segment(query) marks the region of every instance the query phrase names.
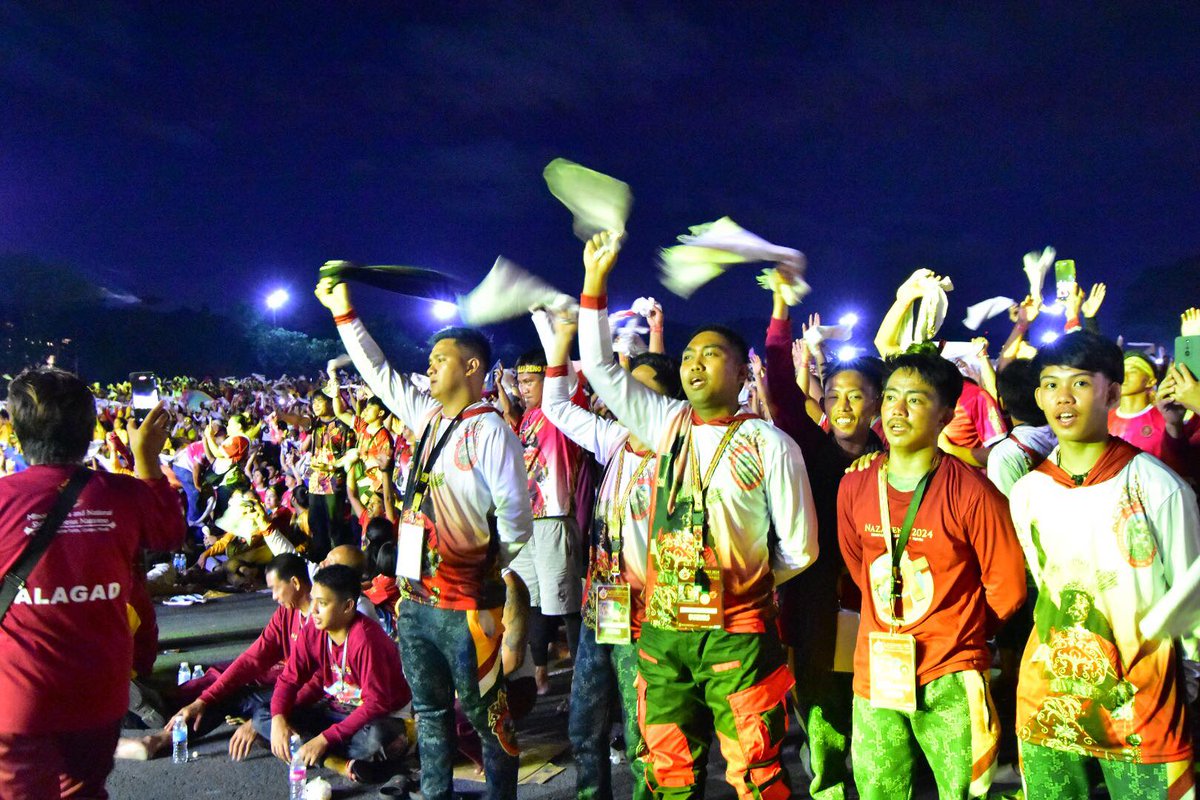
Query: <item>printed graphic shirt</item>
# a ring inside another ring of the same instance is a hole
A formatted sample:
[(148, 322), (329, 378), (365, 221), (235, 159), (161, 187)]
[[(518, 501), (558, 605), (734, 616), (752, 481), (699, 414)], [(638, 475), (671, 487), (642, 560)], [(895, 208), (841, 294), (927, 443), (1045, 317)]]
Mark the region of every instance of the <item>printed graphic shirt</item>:
[(568, 394), (568, 377), (556, 374), (554, 366), (547, 369), (542, 405), (548, 420), (580, 446), (593, 454), (604, 469), (595, 503), (583, 614), (584, 623), (590, 628), (595, 629), (596, 613), (592, 591), (593, 584), (624, 583), (629, 585), (632, 604), (631, 620), (633, 635), (637, 637), (644, 614), (643, 591), (646, 577), (647, 539), (655, 480), (655, 457), (653, 452), (638, 454), (629, 445), (629, 431), (618, 423), (598, 416), (575, 403)]
[(343, 645), (334, 644), (328, 634), (312, 625), (304, 626), (275, 688), (271, 702), (271, 715), (286, 715), (294, 708), (318, 702), (328, 703), (336, 710), (349, 716), (321, 732), (332, 746), (348, 742), (355, 733), (370, 721), (399, 710), (411, 700), (411, 693), (403, 676), (397, 648), (378, 623), (365, 617), (359, 611), (351, 625)]
[[(926, 489), (901, 560), (902, 584), (902, 615), (896, 631), (915, 636), (918, 686), (944, 675), (965, 670), (988, 670), (992, 661), (986, 640), (1024, 603), (1026, 592), (1024, 561), (1004, 497), (980, 472), (951, 456), (943, 455)], [(839, 538), (846, 565), (864, 597), (854, 661), (854, 692), (863, 698), (870, 697), (868, 634), (892, 630), (893, 615), (889, 607), (892, 567), (881, 523), (878, 480), (885, 458), (877, 458), (868, 469), (843, 476), (838, 492)], [(886, 487), (893, 542), (898, 535), (914, 493)]]
[(311, 434), (313, 438), (311, 446), (310, 471), (308, 486), (310, 494), (332, 495), (342, 491), (345, 479), (343, 471), (335, 465), (346, 453), (352, 445), (354, 438), (352, 429), (338, 419), (315, 420)]
[(999, 406), (995, 399), (971, 380), (964, 378), (962, 394), (956, 405), (954, 417), (944, 430), (949, 441), (958, 446), (972, 449), (991, 446), (1002, 439), (1008, 430)]
[[(120, 720), (127, 707), (133, 643), (127, 611), (133, 579), (131, 567), (141, 549), (173, 550), (181, 546), (186, 528), (180, 498), (165, 478), (153, 481), (100, 472), (94, 474), (14, 601), (0, 627), (0, 733), (49, 733), (81, 730)], [(40, 465), (0, 479), (0, 574), (9, 572), (33, 532), (53, 506), (59, 489), (75, 469), (69, 465)]]
[[(700, 421), (686, 402), (666, 398), (637, 382), (613, 360), (605, 299), (585, 296), (580, 301), (580, 351), (585, 375), (620, 423), (642, 442), (655, 443), (657, 455), (655, 474), (662, 477), (650, 513), (652, 521), (646, 589), (646, 624), (668, 629), (677, 629), (676, 603), (684, 598), (688, 578), (701, 566), (720, 569), (725, 631), (762, 633), (777, 614), (774, 587), (802, 572), (816, 559), (818, 548), (813, 502), (801, 452), (793, 439), (758, 417), (744, 418), (715, 466), (712, 462), (732, 420)], [(694, 500), (693, 465), (702, 477), (711, 470), (711, 480), (706, 493), (705, 518), (707, 547), (702, 548), (689, 523)], [(704, 565), (697, 560), (704, 551)]]
[[(1155, 764), (1192, 758), (1174, 643), (1146, 627), (1174, 585), (1183, 582), (1200, 554), (1200, 526), (1194, 492), (1160, 461), (1113, 437), (1105, 453), (1078, 488), (1056, 462), (1057, 451), (1012, 487), (1012, 516), (1038, 590), (1034, 627), (1021, 664), (1018, 692), (1017, 734), (1021, 739), (1051, 748), (1098, 758)], [(1196, 659), (1194, 631), (1189, 631), (1184, 657)]]
[(1166, 423), (1158, 407), (1152, 404), (1136, 414), (1127, 417), (1116, 408), (1109, 412), (1108, 432), (1130, 443), (1160, 460), (1185, 479), (1192, 477), (1193, 465), (1188, 463), (1191, 447), (1188, 440), (1200, 426), (1200, 417), (1194, 416), (1185, 423), (1182, 439), (1176, 440), (1166, 432)]
[[(427, 531), (421, 581), (397, 577), (402, 598), (458, 610), (493, 609), (504, 605), (505, 590), (500, 574), (532, 534), (532, 518), (521, 442), (492, 406), (479, 402), (468, 408), (433, 464), (427, 467), (431, 479), (418, 514)], [(415, 435), (414, 454), (428, 427), (431, 431), (422, 459), (427, 457), (453, 420), (443, 416), (441, 404), (415, 387), (402, 373), (395, 372), (357, 317), (338, 325), (339, 334), (357, 369), (375, 394)]]
[(572, 514), (575, 488), (578, 482), (582, 460), (579, 446), (553, 424), (540, 407), (526, 410), (520, 423), (519, 434), (524, 450), (524, 461), (528, 479), (528, 488), (534, 518), (563, 517)]
[(218, 680), (203, 692), (199, 699), (208, 705), (221, 700), (243, 687), (254, 684), (269, 684), (274, 682), (291, 653), (301, 633), (310, 623), (311, 617), (302, 613), (299, 609), (291, 609), (280, 606), (272, 616), (264, 630), (251, 646), (236, 659), (221, 675)]

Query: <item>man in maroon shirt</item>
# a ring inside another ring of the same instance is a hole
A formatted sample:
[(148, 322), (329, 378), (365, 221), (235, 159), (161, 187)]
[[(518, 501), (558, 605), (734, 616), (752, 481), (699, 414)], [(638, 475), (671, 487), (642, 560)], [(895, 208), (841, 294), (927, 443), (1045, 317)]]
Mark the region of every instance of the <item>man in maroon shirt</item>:
[[(151, 410), (141, 425), (127, 427), (136, 477), (106, 473), (93, 474), (0, 625), (0, 796), (10, 800), (56, 797), (108, 798), (104, 783), (112, 768), (120, 722), (127, 708), (134, 643), (126, 611), (133, 581), (132, 566), (139, 549), (172, 550), (182, 545), (185, 529), (183, 506), (160, 469), (158, 455), (167, 437), (167, 417), (161, 405)], [(8, 403), (14, 430), (31, 468), (0, 480), (0, 574), (7, 574), (22, 553), (31, 534), (53, 506), (60, 489), (85, 459), (95, 423), (95, 400), (80, 378), (55, 368), (22, 372), (9, 386)]]
[(273, 599), (279, 606), (258, 639), (227, 668), (222, 671), (210, 669), (205, 678), (185, 685), (190, 689), (196, 683), (204, 683), (198, 698), (185, 706), (169, 721), (164, 730), (144, 740), (149, 756), (165, 748), (170, 742), (171, 731), (176, 719), (182, 719), (200, 735), (210, 732), (222, 724), (227, 716), (239, 716), (248, 720), (236, 729), (229, 742), (230, 757), (237, 761), (243, 760), (249, 753), (257, 738), (253, 722), (257, 719), (263, 727), (269, 724), (273, 685), (305, 627), (311, 624), (311, 583), (306, 560), (293, 553), (282, 553), (268, 563), (265, 570), (267, 584)]
[(377, 624), (356, 610), (361, 586), (359, 572), (341, 564), (324, 567), (313, 577), (311, 623), (302, 630), (273, 692), (269, 730), (258, 717), (254, 719), (257, 732), (270, 740), (272, 753), (285, 762), (290, 761), (290, 737), (295, 733), (307, 738), (298, 753), (308, 766), (323, 764), (361, 782), (383, 782), (399, 767), (388, 755), (403, 729), (402, 721), (389, 716), (409, 702), (411, 693), (402, 673), (397, 647)]

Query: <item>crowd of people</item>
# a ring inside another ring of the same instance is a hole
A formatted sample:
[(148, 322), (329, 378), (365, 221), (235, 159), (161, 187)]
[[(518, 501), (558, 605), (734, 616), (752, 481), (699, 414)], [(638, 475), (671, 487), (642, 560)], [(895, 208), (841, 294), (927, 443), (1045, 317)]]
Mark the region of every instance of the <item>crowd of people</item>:
[[(907, 798), (925, 762), (942, 797), (986, 797), (999, 769), (1016, 769), (1027, 798), (1086, 798), (1097, 780), (1115, 797), (1192, 797), (1193, 730), (1200, 623), (1200, 384), (1187, 366), (1119, 345), (1099, 332), (1104, 285), (1067, 292), (1062, 335), (1037, 347), (1026, 336), (1046, 304), (1032, 294), (1010, 309), (1012, 332), (991, 359), (986, 337), (956, 347), (937, 340), (939, 276), (920, 270), (901, 286), (874, 339), (880, 356), (837, 357), (830, 329), (812, 314), (795, 334), (787, 280), (768, 281), (763, 354), (722, 324), (700, 326), (677, 357), (666, 352), (661, 305), (645, 306), (650, 346), (614, 348), (607, 297), (620, 249), (605, 232), (587, 242), (578, 308), (533, 311), (538, 344), (505, 370), (478, 329), (452, 326), (434, 335), (424, 375), (394, 370), (355, 311), (348, 284), (327, 276), (316, 285), (349, 357), (316, 377), (160, 381), (161, 404), (136, 420), (128, 384), (100, 387), (53, 369), (28, 370), (11, 383), (0, 435), (0, 567), (8, 572), (80, 463), (93, 477), (0, 620), (0, 778), (4, 796), (53, 797), (47, 785), (99, 797), (116, 751), (146, 758), (165, 751), (177, 723), (207, 734), (231, 715), (245, 719), (228, 744), (235, 761), (260, 743), (282, 760), (327, 766), (356, 781), (383, 783), (419, 753), (420, 789), (427, 800), (452, 798), (452, 763), (463, 753), (480, 764), (490, 798), (517, 797), (518, 720), (549, 687), (551, 648), (561, 629), (572, 663), (568, 726), (580, 798), (612, 798), (611, 740), (618, 725), (635, 797), (702, 797), (714, 733), (737, 797)], [(152, 594), (267, 587), (279, 608), (251, 649), (186, 686), (171, 709), (154, 708), (146, 683), (158, 649)], [(61, 693), (85, 667), (36, 655), (75, 639), (108, 654), (90, 701), (64, 706)], [(789, 775), (780, 759), (790, 721), (800, 728), (805, 776)], [(130, 709), (163, 728), (140, 740), (119, 740), (119, 721)], [(184, 563), (146, 570), (145, 554), (178, 553)], [(1200, 336), (1200, 310), (1182, 313), (1181, 336)]]

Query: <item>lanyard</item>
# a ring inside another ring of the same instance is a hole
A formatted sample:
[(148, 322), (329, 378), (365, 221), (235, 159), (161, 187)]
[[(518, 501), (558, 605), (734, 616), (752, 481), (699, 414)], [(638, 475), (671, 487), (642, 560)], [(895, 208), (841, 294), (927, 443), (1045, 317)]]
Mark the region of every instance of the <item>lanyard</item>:
[[(689, 442), (689, 457), (691, 462), (692, 482), (692, 516), (691, 525), (693, 532), (698, 532), (703, 543), (707, 543), (708, 528), (705, 510), (706, 506), (706, 493), (724, 452), (744, 420), (738, 419), (727, 427), (702, 480), (699, 473), (699, 458), (692, 438)], [(689, 432), (689, 436), (694, 436), (694, 432)]]
[(621, 528), (625, 516), (624, 511), (643, 471), (653, 458), (654, 452), (648, 451), (637, 465), (623, 493), (620, 485), (623, 472), (624, 455), (626, 448), (622, 446), (618, 457), (614, 495), (618, 499), (609, 518), (616, 524), (609, 527), (610, 563), (610, 574), (614, 583), (621, 570)]
[[(347, 630), (347, 637), (342, 646), (341, 667), (335, 686), (335, 693), (340, 695), (346, 684), (345, 679), (349, 632)], [(332, 639), (327, 633), (326, 637), (328, 652), (332, 662), (333, 657), (333, 644)]]
[(936, 457), (929, 471), (923, 475), (914, 490), (904, 522), (894, 542), (893, 541), (888, 498), (887, 463), (886, 458), (878, 470), (878, 482), (881, 526), (888, 552), (891, 558), (892, 570), (889, 599), (893, 630), (898, 626), (895, 620), (900, 618), (895, 614), (897, 603), (901, 596), (901, 574), (900, 565), (915, 519), (916, 514), (932, 475), (940, 462), (940, 458)]
[(439, 426), (442, 418), (440, 414), (426, 429), (421, 438), (410, 462), (410, 472), (405, 494), (405, 511), (414, 509), (419, 511), (422, 498), (430, 479), (429, 471), (433, 466), (458, 425), (464, 419), (465, 407), (452, 421), (446, 431), (438, 440), (426, 459), (424, 456), (426, 445), (431, 435), (436, 436), (435, 427)]

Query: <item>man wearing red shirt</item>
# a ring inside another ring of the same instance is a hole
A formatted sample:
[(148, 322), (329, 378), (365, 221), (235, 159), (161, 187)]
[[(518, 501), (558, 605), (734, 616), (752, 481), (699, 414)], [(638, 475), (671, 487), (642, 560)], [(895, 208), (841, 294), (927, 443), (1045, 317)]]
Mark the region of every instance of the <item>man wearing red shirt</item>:
[[(395, 772), (394, 762), (387, 761), (388, 748), (404, 730), (402, 722), (389, 716), (409, 702), (411, 693), (401, 671), (398, 650), (379, 625), (356, 610), (360, 589), (359, 572), (339, 564), (322, 568), (312, 579), (312, 624), (301, 631), (273, 693), (269, 730), (261, 717), (255, 719), (256, 731), (270, 740), (272, 753), (285, 762), (291, 761), (290, 739), (294, 732), (308, 739), (299, 749), (299, 755), (309, 767), (324, 764), (358, 781), (381, 782)], [(338, 757), (353, 759), (345, 767)]]
[[(8, 800), (71, 796), (107, 798), (104, 782), (112, 768), (120, 722), (127, 708), (133, 644), (127, 612), (133, 578), (131, 565), (140, 549), (171, 550), (181, 546), (185, 531), (184, 508), (159, 467), (158, 455), (167, 437), (167, 418), (161, 406), (153, 408), (139, 427), (128, 426), (135, 476), (94, 473), (0, 624), (0, 795)], [(80, 378), (55, 368), (22, 372), (9, 386), (8, 403), (15, 431), (31, 468), (0, 480), (0, 573), (7, 574), (23, 552), (31, 533), (54, 505), (60, 489), (85, 459), (95, 423), (95, 400)]]
[(1026, 592), (1024, 562), (1003, 495), (980, 473), (952, 456), (938, 454), (938, 436), (953, 414), (963, 380), (954, 365), (929, 351), (892, 356), (882, 399), (881, 416), (890, 451), (865, 470), (846, 475), (838, 490), (839, 540), (847, 568), (864, 595), (855, 659), (852, 744), (857, 788), (863, 800), (911, 797), (913, 764), (919, 750), (928, 760), (942, 797), (986, 797), (993, 776), (999, 731), (987, 683), (991, 659), (986, 640), (1023, 604)]

